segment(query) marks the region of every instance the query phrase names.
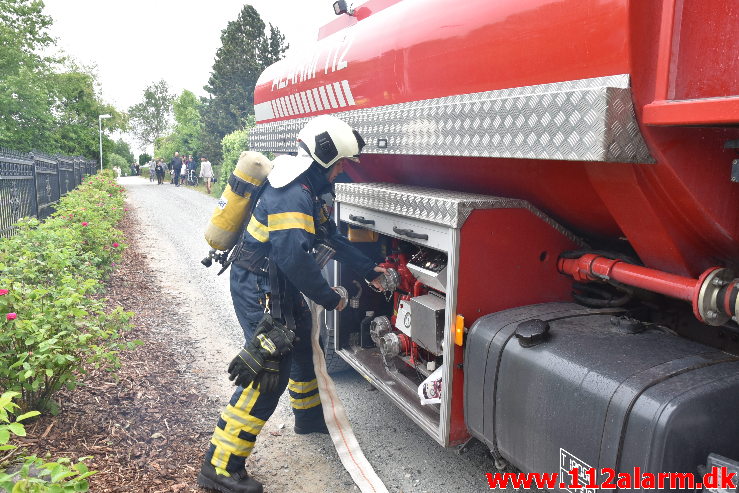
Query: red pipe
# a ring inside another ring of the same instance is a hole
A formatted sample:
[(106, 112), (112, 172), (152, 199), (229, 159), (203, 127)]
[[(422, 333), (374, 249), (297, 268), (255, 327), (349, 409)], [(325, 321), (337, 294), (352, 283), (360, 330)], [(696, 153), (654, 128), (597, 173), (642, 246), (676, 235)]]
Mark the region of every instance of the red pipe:
[(585, 254), (576, 259), (559, 258), (558, 265), (560, 272), (570, 275), (578, 281), (590, 281), (612, 279), (621, 283), (651, 291), (687, 301), (692, 302), (701, 286), (701, 281), (635, 265), (616, 259), (611, 259), (593, 254)]
[[(617, 259), (612, 259), (594, 254), (585, 254), (575, 259), (560, 257), (558, 261), (558, 268), (561, 273), (571, 275), (576, 281), (594, 281), (613, 280), (631, 286), (643, 289), (690, 302), (693, 308), (693, 312), (698, 320), (704, 322), (704, 316), (701, 312), (700, 301), (701, 290), (710, 275), (716, 271), (718, 267), (708, 269), (697, 279), (689, 278), (639, 266)], [(716, 294), (718, 298), (715, 308), (730, 317), (737, 315), (732, 308), (736, 306), (737, 290), (733, 288), (737, 282), (736, 278), (727, 288)]]

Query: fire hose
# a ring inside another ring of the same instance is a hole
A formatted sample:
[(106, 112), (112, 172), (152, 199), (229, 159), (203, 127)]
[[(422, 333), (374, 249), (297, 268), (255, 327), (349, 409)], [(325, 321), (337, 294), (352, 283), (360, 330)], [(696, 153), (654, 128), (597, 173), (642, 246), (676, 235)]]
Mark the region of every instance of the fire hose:
[(319, 343), (319, 337), (324, 308), (310, 301), (309, 305), (312, 313), (312, 329), (311, 338), (313, 353), (313, 362), (325, 421), (336, 450), (342, 463), (362, 493), (388, 493), (387, 489), (376, 473), (363, 453), (353, 432), (344, 407), (338, 395), (333, 381), (327, 371), (324, 355)]

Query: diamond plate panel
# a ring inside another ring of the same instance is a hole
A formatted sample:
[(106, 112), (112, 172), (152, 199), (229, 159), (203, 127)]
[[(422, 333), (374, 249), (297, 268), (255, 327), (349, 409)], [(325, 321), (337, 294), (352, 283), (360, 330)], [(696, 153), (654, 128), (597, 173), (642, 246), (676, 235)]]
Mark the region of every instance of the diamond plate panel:
[[(363, 153), (512, 158), (609, 162), (654, 163), (638, 127), (629, 88), (629, 75), (611, 76), (475, 93), (336, 113), (361, 133), (367, 143)], [(250, 134), (250, 147), (255, 150), (274, 152), (295, 152), (297, 133), (309, 119), (300, 118), (257, 125)], [(387, 147), (377, 147), (378, 139), (386, 139)]]
[(480, 209), (515, 208), (526, 209), (544, 221), (556, 230), (577, 244), (585, 246), (582, 240), (524, 200), (419, 187), (388, 183), (337, 183), (335, 187), (336, 201), (378, 211), (391, 213), (405, 217), (410, 217), (454, 228), (460, 229), (473, 210)]

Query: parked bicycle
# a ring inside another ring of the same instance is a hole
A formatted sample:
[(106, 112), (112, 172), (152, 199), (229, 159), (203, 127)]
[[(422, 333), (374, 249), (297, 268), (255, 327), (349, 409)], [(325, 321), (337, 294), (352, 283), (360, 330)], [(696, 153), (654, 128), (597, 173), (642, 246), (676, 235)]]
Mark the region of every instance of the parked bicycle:
[(195, 187), (198, 185), (198, 176), (195, 171), (195, 170), (191, 169), (187, 171), (187, 185)]

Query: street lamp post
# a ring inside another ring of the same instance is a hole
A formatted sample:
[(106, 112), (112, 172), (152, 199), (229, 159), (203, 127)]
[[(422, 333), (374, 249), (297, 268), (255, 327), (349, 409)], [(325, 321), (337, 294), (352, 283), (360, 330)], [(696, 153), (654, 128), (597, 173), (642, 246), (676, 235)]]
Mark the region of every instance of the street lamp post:
[(101, 172), (103, 170), (103, 166), (102, 145), (102, 119), (112, 118), (111, 117), (111, 115), (107, 114), (106, 114), (99, 115), (99, 150), (100, 168)]

